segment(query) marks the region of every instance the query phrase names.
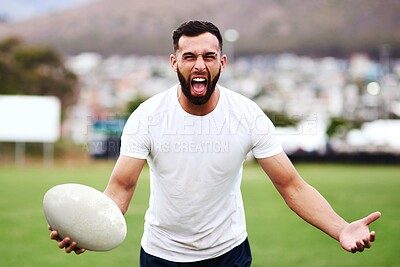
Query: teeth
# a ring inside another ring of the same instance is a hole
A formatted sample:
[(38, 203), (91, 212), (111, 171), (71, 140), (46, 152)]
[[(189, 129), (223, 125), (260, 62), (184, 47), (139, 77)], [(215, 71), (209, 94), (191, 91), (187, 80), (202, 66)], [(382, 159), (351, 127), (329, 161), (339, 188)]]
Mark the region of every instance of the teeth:
[(194, 78), (193, 81), (198, 82), (203, 82), (206, 80), (203, 78)]

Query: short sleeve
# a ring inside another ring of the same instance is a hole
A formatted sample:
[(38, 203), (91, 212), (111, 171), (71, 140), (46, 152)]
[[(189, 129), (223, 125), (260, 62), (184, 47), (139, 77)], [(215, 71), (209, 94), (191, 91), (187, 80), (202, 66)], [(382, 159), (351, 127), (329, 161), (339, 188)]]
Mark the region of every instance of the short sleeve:
[(254, 110), (255, 115), (252, 120), (252, 126), (251, 130), (252, 138), (252, 152), (255, 158), (264, 158), (273, 156), (278, 154), (283, 151), (281, 144), (279, 140), (276, 135), (275, 127), (271, 121), (258, 106)]
[(121, 143), (120, 154), (126, 156), (133, 157), (141, 159), (146, 159), (150, 152), (150, 141), (146, 118), (141, 114), (140, 107), (132, 113), (124, 127), (121, 138)]

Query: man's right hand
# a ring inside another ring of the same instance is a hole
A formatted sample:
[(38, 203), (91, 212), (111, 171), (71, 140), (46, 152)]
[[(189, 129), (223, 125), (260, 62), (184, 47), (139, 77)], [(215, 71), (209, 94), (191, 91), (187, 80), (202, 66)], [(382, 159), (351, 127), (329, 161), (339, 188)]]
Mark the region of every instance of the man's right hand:
[(68, 236), (63, 239), (58, 235), (57, 231), (52, 230), (50, 226), (48, 226), (48, 228), (51, 232), (50, 237), (50, 239), (55, 240), (58, 242), (58, 246), (61, 250), (62, 249), (64, 248), (66, 253), (70, 253), (73, 251), (78, 255), (84, 253), (86, 250), (82, 248), (77, 247), (77, 243), (74, 241), (71, 242), (71, 240)]

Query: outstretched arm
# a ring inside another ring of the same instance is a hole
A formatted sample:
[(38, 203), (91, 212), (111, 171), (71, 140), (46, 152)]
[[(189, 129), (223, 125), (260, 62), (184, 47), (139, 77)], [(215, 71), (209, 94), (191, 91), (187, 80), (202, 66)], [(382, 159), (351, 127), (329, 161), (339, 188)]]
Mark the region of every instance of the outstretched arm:
[(375, 239), (375, 232), (369, 232), (369, 224), (381, 217), (379, 212), (374, 213), (360, 220), (350, 224), (337, 214), (322, 195), (315, 189), (303, 180), (284, 152), (268, 158), (258, 159), (259, 164), (270, 178), (274, 185), (282, 196), (289, 207), (297, 214), (306, 221), (323, 231), (338, 241), (344, 249), (350, 252), (362, 251), (366, 248), (369, 248)]

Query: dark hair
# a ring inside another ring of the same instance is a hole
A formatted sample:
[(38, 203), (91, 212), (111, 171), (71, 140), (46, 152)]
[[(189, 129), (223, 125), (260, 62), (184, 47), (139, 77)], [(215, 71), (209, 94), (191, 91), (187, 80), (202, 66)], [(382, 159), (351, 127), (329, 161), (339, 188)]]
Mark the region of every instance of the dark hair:
[(174, 31), (172, 36), (174, 49), (175, 53), (179, 48), (179, 43), (178, 45), (179, 40), (183, 35), (192, 37), (195, 36), (208, 32), (212, 34), (217, 37), (221, 51), (222, 51), (223, 41), (221, 34), (219, 30), (215, 25), (210, 22), (206, 21), (202, 21), (192, 20), (194, 21), (189, 21), (185, 22), (182, 24)]

